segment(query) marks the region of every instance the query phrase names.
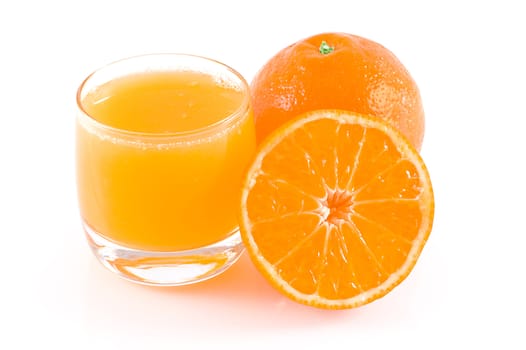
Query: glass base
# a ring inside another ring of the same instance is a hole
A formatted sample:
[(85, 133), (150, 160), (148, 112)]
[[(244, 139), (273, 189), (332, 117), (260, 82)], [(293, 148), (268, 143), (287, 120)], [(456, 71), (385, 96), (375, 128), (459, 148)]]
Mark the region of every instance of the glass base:
[(141, 284), (159, 286), (175, 286), (196, 283), (213, 277), (225, 271), (240, 257), (244, 250), (239, 231), (237, 229), (228, 238), (208, 246), (196, 249), (174, 252), (144, 251), (121, 246), (108, 240), (87, 225), (83, 223), (84, 230), (93, 253), (104, 266), (126, 280)]

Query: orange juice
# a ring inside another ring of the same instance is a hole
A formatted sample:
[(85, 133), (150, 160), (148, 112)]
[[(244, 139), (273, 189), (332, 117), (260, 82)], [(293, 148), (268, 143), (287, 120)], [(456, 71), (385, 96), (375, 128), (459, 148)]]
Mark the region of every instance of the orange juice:
[(130, 248), (153, 251), (175, 251), (192, 249), (208, 245), (226, 238), (236, 230), (241, 178), (255, 148), (254, 126), (246, 91), (241, 91), (225, 81), (203, 72), (185, 70), (177, 71), (156, 70), (121, 76), (99, 86), (80, 98), (81, 115), (77, 122), (77, 176), (80, 211), (85, 224), (108, 240)]

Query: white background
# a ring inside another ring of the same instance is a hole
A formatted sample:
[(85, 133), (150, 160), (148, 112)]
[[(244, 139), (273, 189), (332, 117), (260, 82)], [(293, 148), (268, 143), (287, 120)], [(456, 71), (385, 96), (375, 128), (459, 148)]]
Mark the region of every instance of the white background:
[[(227, 348), (317, 347), (366, 348), (473, 348), (526, 349), (525, 258), (525, 126), (526, 26), (521, 1), (338, 1), (202, 1), (19, 1), (0, 2), (0, 349), (34, 348), (159, 348), (198, 348), (205, 345)], [(74, 125), (76, 88), (86, 75), (105, 63), (128, 56), (156, 52), (185, 52), (212, 57), (233, 66), (250, 81), (259, 67), (278, 50), (302, 38), (325, 31), (343, 31), (371, 38), (392, 50), (406, 66), (420, 87), (426, 113), (426, 132), (422, 153), (433, 179), (436, 208), (434, 230), (411, 276), (387, 296), (367, 306), (347, 311), (322, 311), (297, 304), (276, 293), (257, 273), (246, 256), (227, 273), (200, 285), (161, 289), (130, 284), (107, 272), (91, 255), (80, 227), (74, 180)]]

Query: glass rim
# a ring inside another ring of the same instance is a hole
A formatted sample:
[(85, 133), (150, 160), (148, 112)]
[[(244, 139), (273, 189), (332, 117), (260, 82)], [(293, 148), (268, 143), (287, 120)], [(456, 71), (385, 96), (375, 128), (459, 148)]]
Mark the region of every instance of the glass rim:
[[(145, 54), (130, 56), (116, 60), (99, 67), (86, 76), (79, 86), (76, 93), (76, 101), (77, 107), (80, 113), (77, 117), (82, 123), (89, 123), (89, 126), (107, 132), (121, 136), (131, 138), (137, 138), (153, 140), (164, 140), (181, 139), (199, 136), (205, 136), (208, 134), (214, 134), (214, 131), (220, 131), (237, 121), (246, 114), (250, 107), (250, 94), (249, 85), (244, 77), (236, 70), (230, 66), (217, 60), (203, 56), (185, 53), (151, 53)], [(87, 112), (83, 104), (82, 95), (87, 84), (98, 74), (119, 64), (139, 59), (160, 58), (176, 57), (190, 59), (194, 59), (218, 66), (237, 80), (236, 86), (240, 87), (244, 93), (243, 99), (236, 110), (216, 122), (197, 128), (191, 130), (167, 132), (153, 132), (129, 130), (108, 125), (98, 120)]]

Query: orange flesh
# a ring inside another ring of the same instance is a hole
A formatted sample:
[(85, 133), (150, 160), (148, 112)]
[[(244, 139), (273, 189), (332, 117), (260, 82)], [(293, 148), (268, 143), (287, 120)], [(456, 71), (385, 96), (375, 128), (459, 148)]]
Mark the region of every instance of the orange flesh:
[[(88, 119), (77, 123), (77, 177), (81, 214), (87, 224), (110, 240), (129, 247), (146, 250), (169, 251), (195, 248), (210, 244), (225, 238), (238, 226), (239, 190), (244, 170), (255, 149), (255, 132), (251, 113), (249, 108), (240, 118), (222, 133), (176, 143), (156, 140), (152, 145), (149, 140), (134, 142), (119, 139), (92, 127)], [(243, 92), (219, 84), (210, 76), (194, 72), (152, 72), (120, 78), (105, 85), (83, 99), (82, 104), (87, 112), (101, 122), (121, 129), (154, 133), (186, 131), (210, 125), (228, 116), (240, 106), (244, 97)]]
[(405, 158), (387, 135), (375, 129), (360, 125), (340, 124), (334, 120), (315, 120), (294, 131), (265, 156), (261, 164), (261, 174), (256, 177), (246, 202), (251, 227), (250, 231), (259, 252), (275, 270), (280, 277), (300, 293), (320, 295), (328, 299), (350, 298), (382, 284), (405, 263), (419, 232), (422, 216), (421, 204), (419, 198), (423, 190), (423, 186), (413, 163)]

